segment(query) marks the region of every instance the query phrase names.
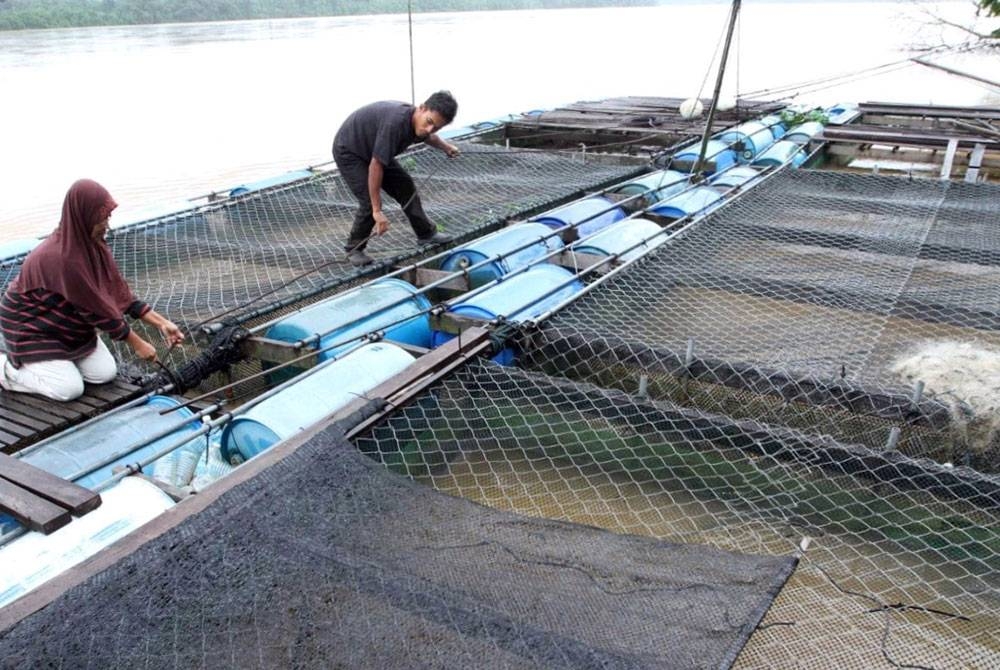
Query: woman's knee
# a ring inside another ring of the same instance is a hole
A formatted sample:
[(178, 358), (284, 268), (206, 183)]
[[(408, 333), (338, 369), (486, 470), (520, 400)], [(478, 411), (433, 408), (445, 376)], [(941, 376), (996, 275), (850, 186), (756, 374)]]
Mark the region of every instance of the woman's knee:
[(81, 375), (71, 376), (68, 375), (59, 379), (48, 379), (45, 387), (36, 390), (49, 398), (59, 401), (68, 401), (76, 399), (83, 395), (84, 391), (84, 381)]
[(85, 382), (96, 384), (103, 384), (114, 380), (117, 375), (117, 365), (113, 356), (101, 340), (98, 341), (95, 351), (83, 359), (76, 361), (76, 366)]
[(117, 366), (112, 361), (112, 365), (95, 369), (88, 369), (84, 376), (86, 382), (94, 384), (104, 384), (113, 381), (117, 376)]

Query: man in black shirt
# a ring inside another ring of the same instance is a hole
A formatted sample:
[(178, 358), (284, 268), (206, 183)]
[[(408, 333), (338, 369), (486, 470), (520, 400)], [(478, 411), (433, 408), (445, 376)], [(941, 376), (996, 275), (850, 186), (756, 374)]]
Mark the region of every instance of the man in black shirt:
[(345, 247), (350, 262), (357, 267), (374, 262), (363, 250), (373, 230), (378, 236), (388, 231), (389, 221), (382, 211), (381, 190), (385, 191), (400, 204), (422, 246), (449, 242), (453, 238), (438, 231), (425, 214), (413, 180), (394, 157), (419, 140), (444, 152), (450, 157), (459, 155), (458, 148), (438, 137), (436, 132), (454, 120), (458, 104), (448, 91), (438, 91), (417, 107), (401, 102), (386, 101), (369, 104), (353, 112), (340, 127), (333, 142), (333, 156), (342, 176), (360, 204)]

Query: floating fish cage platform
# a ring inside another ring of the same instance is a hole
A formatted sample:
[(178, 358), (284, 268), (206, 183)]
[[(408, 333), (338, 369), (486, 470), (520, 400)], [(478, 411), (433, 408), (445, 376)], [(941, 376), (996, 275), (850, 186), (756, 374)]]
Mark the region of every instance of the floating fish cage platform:
[[(399, 158), (417, 181), (429, 216), (456, 239), (446, 247), (419, 249), (399, 210), (388, 235), (369, 242), (374, 265), (356, 270), (341, 255), (355, 204), (335, 169), (311, 169), (237, 187), (203, 204), (116, 231), (109, 242), (130, 283), (143, 295), (170, 278), (171, 294), (155, 305), (197, 335), (174, 355), (175, 372), (148, 371), (103, 400), (121, 406), (71, 419), (13, 457), (99, 495), (102, 504), (57, 529), (0, 519), (0, 561), (17, 568), (0, 576), (0, 654), (28, 665), (65, 665), (86, 643), (93, 665), (284, 663), (303, 666), (425, 664), (473, 668), (487, 655), (499, 664), (545, 667), (795, 667), (805, 659), (818, 667), (989, 667), (1000, 651), (1000, 422), (993, 374), (1000, 369), (1000, 187), (991, 183), (990, 144), (975, 166), (976, 143), (952, 137), (969, 123), (994, 123), (1000, 111), (867, 105), (833, 107), (790, 127), (775, 104), (755, 102), (721, 114), (701, 161), (700, 121), (680, 119), (678, 98), (627, 98), (582, 103), (458, 129), (459, 161), (420, 149)], [(967, 170), (936, 171), (930, 179), (859, 172), (876, 135), (942, 158), (969, 150)], [(29, 419), (38, 399), (4, 394)], [(17, 258), (0, 267), (16, 275)]]
[[(679, 111), (683, 99), (629, 96), (595, 101), (580, 101), (550, 110), (540, 110), (523, 114), (494, 128), (485, 127), (479, 141), (524, 148), (557, 149), (599, 153), (646, 154), (682, 145), (700, 137), (704, 129), (704, 117), (685, 119)], [(734, 108), (718, 112), (713, 124), (713, 131), (721, 131), (744, 119), (769, 114), (782, 108), (782, 104), (768, 101), (744, 100)], [(711, 100), (702, 100), (704, 109), (708, 109)]]

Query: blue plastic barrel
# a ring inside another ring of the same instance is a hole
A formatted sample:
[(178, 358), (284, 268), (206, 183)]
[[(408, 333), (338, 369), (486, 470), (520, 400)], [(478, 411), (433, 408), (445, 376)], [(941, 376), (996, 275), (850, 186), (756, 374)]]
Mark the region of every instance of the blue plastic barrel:
[[(730, 148), (728, 144), (717, 139), (710, 139), (706, 146), (705, 161), (714, 164), (714, 171), (722, 171), (737, 163), (736, 153)], [(692, 165), (697, 161), (701, 148), (701, 142), (695, 145), (681, 150), (672, 157), (674, 161)]]
[(763, 167), (777, 166), (790, 162), (794, 167), (798, 167), (804, 163), (806, 159), (806, 155), (799, 144), (790, 140), (783, 140), (774, 144), (760, 156), (753, 161), (752, 165)]
[(101, 493), (102, 505), (49, 535), (34, 530), (14, 539), (0, 549), (0, 608), (28, 593), (142, 526), (174, 506), (170, 497), (151, 482), (135, 477), (128, 477)]
[(711, 179), (711, 186), (718, 188), (720, 187), (726, 189), (740, 187), (759, 176), (760, 172), (752, 167), (741, 165), (732, 168), (723, 173), (717, 175)]
[(820, 133), (823, 129), (823, 124), (815, 121), (809, 121), (789, 129), (783, 139), (787, 141), (792, 141), (801, 144), (806, 144), (816, 135)]
[[(428, 312), (430, 301), (417, 291), (415, 287), (405, 281), (393, 278), (384, 278), (325, 300), (273, 324), (266, 332), (266, 338), (288, 342), (296, 342), (318, 334), (322, 334), (318, 344), (312, 343), (313, 349), (320, 349), (369, 332), (383, 330), (386, 338), (407, 344), (429, 348), (432, 341)], [(318, 363), (358, 344), (358, 339), (318, 355)], [(391, 307), (396, 301), (403, 301)]]
[(316, 423), (400, 372), (413, 362), (414, 356), (388, 342), (377, 342), (364, 345), (294, 383), (251, 408), (226, 425), (221, 436), (220, 451), (224, 460), (236, 465), (267, 449), (275, 444)]
[[(612, 225), (592, 237), (572, 245), (572, 249), (577, 252), (601, 256), (609, 256), (620, 252), (619, 260), (626, 261), (640, 257), (649, 250), (657, 247), (666, 241), (666, 235), (658, 235), (662, 230), (661, 226), (646, 219), (636, 218), (622, 221)], [(641, 245), (624, 253), (621, 252), (637, 244)]]
[(711, 187), (703, 186), (692, 189), (659, 204), (649, 211), (662, 216), (674, 219), (679, 219), (692, 214), (699, 213), (714, 207), (722, 197), (720, 193)]
[(781, 139), (784, 135), (786, 131), (785, 125), (779, 114), (771, 114), (759, 119), (760, 123), (768, 127), (775, 141)]
[(731, 145), (741, 141), (744, 145), (743, 149), (739, 154), (739, 158), (745, 162), (749, 162), (773, 143), (774, 137), (768, 126), (758, 121), (747, 121), (716, 136), (721, 142)]
[(612, 189), (612, 192), (626, 196), (645, 195), (649, 203), (661, 201), (674, 195), (686, 188), (689, 175), (671, 170), (660, 170), (628, 182)]
[[(145, 404), (116, 412), (81, 428), (21, 452), (23, 461), (66, 479), (109, 458), (112, 462), (97, 469), (92, 473), (74, 480), (78, 485), (91, 488), (111, 477), (116, 466), (135, 463), (148, 457), (186, 435), (197, 430), (203, 425), (197, 420), (190, 421), (166, 436), (137, 449), (130, 449), (131, 445), (144, 440), (170, 425), (193, 415), (189, 409), (182, 408), (161, 416), (160, 410), (178, 407), (180, 403), (176, 398), (165, 396), (153, 396)], [(204, 437), (200, 436), (181, 448), (200, 449), (204, 447)]]
[[(489, 321), (501, 316), (513, 321), (522, 321), (541, 315), (583, 289), (584, 284), (565, 268), (550, 263), (541, 263), (528, 270), (510, 277), (474, 296), (449, 308), (447, 313)], [(437, 347), (455, 337), (449, 333), (435, 331), (433, 335), (433, 346)], [(507, 364), (512, 356), (509, 351), (493, 359)], [(556, 290), (562, 283), (566, 285)]]
[[(563, 247), (563, 242), (558, 236), (552, 235), (552, 229), (544, 224), (535, 222), (527, 222), (507, 227), (468, 243), (449, 253), (441, 263), (440, 269), (450, 272), (460, 271), (499, 255), (504, 255), (502, 259), (492, 261), (470, 272), (469, 279), (472, 288), (476, 288), (508, 274), (533, 262)], [(533, 241), (530, 246), (515, 252), (510, 251)]]
[(555, 229), (572, 224), (580, 224), (576, 227), (577, 237), (584, 237), (625, 218), (626, 214), (620, 207), (616, 207), (613, 202), (603, 196), (593, 196), (561, 207), (534, 218), (533, 220)]
[(239, 185), (229, 191), (229, 197), (240, 195), (267, 188), (287, 184), (296, 181), (309, 178), (315, 174), (312, 171), (303, 169), (289, 172), (279, 175)]

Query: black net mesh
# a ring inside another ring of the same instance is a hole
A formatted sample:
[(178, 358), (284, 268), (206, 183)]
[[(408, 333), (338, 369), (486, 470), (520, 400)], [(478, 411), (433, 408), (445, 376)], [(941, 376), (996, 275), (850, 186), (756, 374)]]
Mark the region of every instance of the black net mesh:
[(957, 472), (923, 460), (875, 458), (873, 452), (790, 429), (734, 419), (548, 375), (483, 363), (470, 365), (357, 442), (360, 448), (391, 468), (446, 493), (528, 515), (601, 527), (614, 531), (755, 554), (791, 555), (806, 536), (812, 540), (798, 567), (735, 664), (747, 668), (808, 667), (840, 668), (905, 667), (959, 668), (988, 667), (996, 658), (1000, 611), (1000, 482), (966, 469)]
[(4, 667), (143, 668), (475, 668), (663, 668), (728, 667), (795, 565), (791, 558), (755, 557), (613, 534), (593, 528), (508, 514), (445, 496), (388, 473), (358, 454), (338, 429), (319, 434), (290, 457), (223, 495), (215, 504), (64, 595), (46, 609), (9, 628), (0, 639)]

